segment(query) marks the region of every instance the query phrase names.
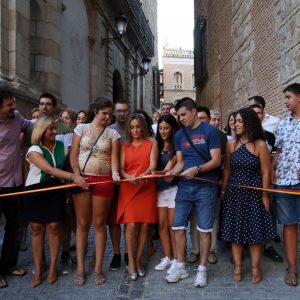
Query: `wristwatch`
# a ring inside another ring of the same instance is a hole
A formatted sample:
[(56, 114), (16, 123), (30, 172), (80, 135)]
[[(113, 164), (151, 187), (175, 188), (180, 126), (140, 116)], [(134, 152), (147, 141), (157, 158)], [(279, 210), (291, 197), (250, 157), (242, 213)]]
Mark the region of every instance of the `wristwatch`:
[(202, 170), (202, 165), (199, 165), (198, 168), (198, 173), (200, 173), (204, 170)]

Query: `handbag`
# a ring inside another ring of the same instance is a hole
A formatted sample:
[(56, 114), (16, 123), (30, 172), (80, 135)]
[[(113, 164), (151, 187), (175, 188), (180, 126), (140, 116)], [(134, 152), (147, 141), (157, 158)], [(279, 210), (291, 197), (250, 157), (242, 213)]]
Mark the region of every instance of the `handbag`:
[[(86, 160), (83, 168), (81, 172), (80, 173), (81, 176), (85, 176), (84, 171), (86, 166), (94, 151), (97, 143), (100, 138), (103, 134), (106, 128), (104, 128), (99, 134), (95, 140), (92, 144), (92, 146), (88, 156)], [(73, 187), (75, 188), (71, 188), (71, 193), (78, 193), (82, 192), (82, 189), (79, 187)]]

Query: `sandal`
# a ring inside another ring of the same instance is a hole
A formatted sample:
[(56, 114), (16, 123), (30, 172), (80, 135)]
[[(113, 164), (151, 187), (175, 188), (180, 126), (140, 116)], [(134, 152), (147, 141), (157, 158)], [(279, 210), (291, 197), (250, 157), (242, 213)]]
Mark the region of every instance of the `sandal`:
[(26, 270), (23, 269), (18, 267), (12, 267), (14, 268), (10, 268), (8, 271), (8, 275), (9, 274), (13, 276), (21, 276), (21, 277), (27, 274)]
[(297, 272), (296, 268), (287, 268), (286, 270), (287, 272), (285, 278), (285, 283), (289, 286), (291, 286), (296, 287), (298, 284)]
[(40, 285), (42, 280), (41, 279), (41, 275), (37, 275), (35, 274), (32, 278), (32, 287), (34, 288)]
[(74, 283), (79, 286), (83, 286), (85, 284), (86, 280), (85, 273), (77, 273), (75, 274)]
[(8, 286), (7, 282), (6, 282), (2, 276), (0, 274), (0, 289), (5, 288), (9, 287)]
[(50, 273), (47, 278), (47, 282), (52, 285), (53, 284), (57, 281), (58, 277), (57, 279), (57, 274), (55, 271), (54, 275), (50, 276)]
[(101, 285), (105, 283), (106, 281), (106, 279), (103, 273), (104, 272), (97, 273), (96, 271), (95, 274), (95, 284), (97, 285)]
[(252, 275), (251, 280), (253, 284), (257, 284), (262, 281), (262, 274), (259, 268), (255, 267), (253, 267), (252, 270)]
[(242, 279), (242, 265), (235, 265), (234, 268), (232, 276), (233, 281), (238, 282), (240, 282)]

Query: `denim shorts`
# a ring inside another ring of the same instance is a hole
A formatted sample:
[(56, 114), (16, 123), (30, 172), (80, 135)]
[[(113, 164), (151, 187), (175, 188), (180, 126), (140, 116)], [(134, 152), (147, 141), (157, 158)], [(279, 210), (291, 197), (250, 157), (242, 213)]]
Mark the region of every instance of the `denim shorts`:
[[(276, 196), (276, 209), (278, 222), (281, 224), (290, 225), (300, 223), (300, 195), (293, 195), (281, 193), (276, 193), (275, 198)], [(295, 190), (300, 190), (300, 183), (296, 185), (283, 185), (275, 187), (278, 189)]]
[(172, 228), (174, 230), (186, 229), (187, 227), (188, 221), (193, 209), (195, 209), (197, 216), (197, 230), (201, 232), (211, 232), (213, 229), (214, 218), (217, 195), (218, 185), (214, 184), (189, 184), (184, 182), (180, 182), (179, 184), (177, 193), (175, 201), (175, 207), (174, 220)]

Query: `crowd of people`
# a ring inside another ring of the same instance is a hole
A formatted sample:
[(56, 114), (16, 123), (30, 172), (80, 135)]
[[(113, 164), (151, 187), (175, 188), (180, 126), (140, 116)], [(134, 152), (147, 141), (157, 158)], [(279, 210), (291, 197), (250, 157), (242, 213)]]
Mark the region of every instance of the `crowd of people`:
[[(265, 113), (265, 99), (260, 96), (251, 97), (247, 106), (229, 114), (225, 128), (221, 130), (221, 116), (219, 112), (196, 104), (192, 99), (185, 97), (172, 104), (163, 102), (161, 112), (154, 112), (152, 118), (144, 111), (139, 110), (131, 113), (128, 102), (113, 102), (107, 96), (100, 96), (91, 104), (89, 110), (76, 112), (65, 108), (57, 118), (57, 99), (51, 94), (45, 93), (39, 97), (39, 107), (33, 110), (27, 120), (17, 110), (14, 95), (10, 90), (5, 88), (0, 91), (0, 194), (9, 194), (14, 192), (44, 190), (20, 196), (8, 196), (1, 198), (0, 211), (5, 217), (6, 222), (0, 262), (0, 289), (8, 286), (5, 275), (24, 276), (27, 270), (17, 266), (18, 255), (22, 239), (26, 238), (26, 228), (30, 225), (34, 267), (31, 287), (37, 287), (42, 283), (45, 264), (45, 235), (47, 231), (50, 257), (50, 264), (47, 278), (48, 284), (54, 284), (58, 278), (57, 265), (60, 252), (61, 275), (69, 273), (68, 266), (73, 263), (70, 253), (70, 245), (72, 230), (76, 236), (76, 269), (74, 284), (81, 286), (86, 283), (85, 258), (90, 227), (94, 229), (94, 253), (90, 263), (94, 268), (94, 283), (101, 286), (106, 280), (103, 265), (108, 226), (114, 253), (110, 265), (111, 271), (120, 269), (122, 259), (120, 244), (123, 229), (125, 249), (123, 260), (128, 268), (129, 280), (134, 281), (147, 275), (141, 258), (146, 244), (148, 253), (153, 253), (153, 229), (157, 226), (164, 256), (155, 266), (156, 271), (166, 271), (165, 281), (173, 283), (190, 276), (186, 266), (186, 261), (191, 264), (199, 261), (194, 287), (205, 287), (208, 283), (207, 266), (218, 262), (217, 243), (218, 239), (232, 249), (232, 281), (238, 282), (243, 280), (244, 248), (250, 248), (251, 264), (251, 282), (256, 284), (262, 281), (261, 257), (262, 252), (276, 262), (284, 262), (275, 249), (272, 241), (280, 241), (276, 226), (277, 222), (283, 224), (283, 238), (288, 266), (284, 281), (288, 286), (298, 285), (297, 270), (297, 241), (300, 210), (300, 84), (294, 83), (284, 89), (284, 102), (290, 114), (283, 120)], [(192, 247), (190, 255), (186, 257), (186, 230), (190, 228)], [(59, 186), (72, 182), (77, 185), (73, 188), (66, 189)], [(278, 193), (270, 192), (271, 187), (278, 189)]]

